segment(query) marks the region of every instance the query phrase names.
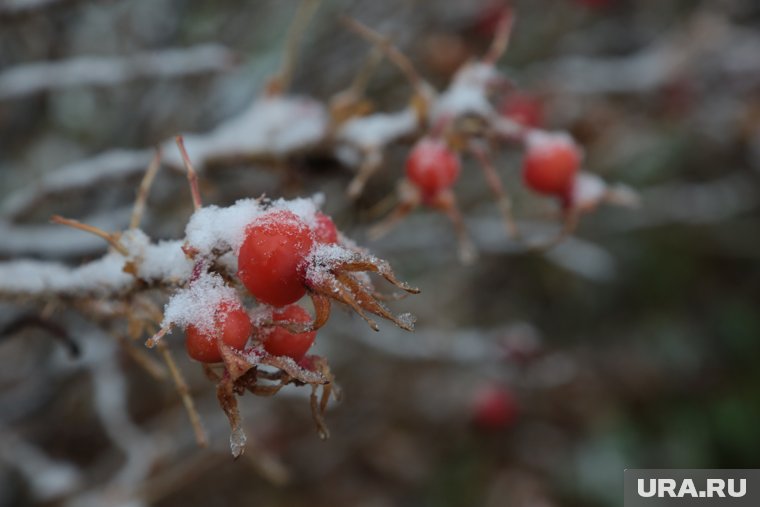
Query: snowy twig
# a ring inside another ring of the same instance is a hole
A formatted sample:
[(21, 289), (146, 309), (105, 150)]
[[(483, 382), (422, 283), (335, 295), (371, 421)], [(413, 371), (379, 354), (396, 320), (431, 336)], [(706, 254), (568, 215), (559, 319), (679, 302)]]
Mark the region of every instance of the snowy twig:
[(0, 100), (14, 99), (39, 93), (73, 87), (90, 86), (111, 86), (139, 79), (175, 77), (228, 70), (235, 61), (234, 53), (226, 47), (216, 44), (205, 44), (187, 48), (166, 49), (158, 51), (136, 54), (124, 57), (105, 57), (83, 56), (52, 62), (27, 63), (6, 69), (0, 75)]

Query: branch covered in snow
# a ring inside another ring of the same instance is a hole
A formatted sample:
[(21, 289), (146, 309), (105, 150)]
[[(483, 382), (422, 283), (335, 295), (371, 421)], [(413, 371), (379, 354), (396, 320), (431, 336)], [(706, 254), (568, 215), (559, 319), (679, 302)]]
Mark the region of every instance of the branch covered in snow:
[(224, 71), (229, 69), (235, 61), (234, 53), (226, 47), (216, 44), (203, 44), (195, 47), (167, 49), (121, 57), (81, 56), (58, 61), (27, 63), (6, 69), (0, 75), (0, 100), (13, 99), (48, 91), (81, 86), (110, 86), (144, 78), (165, 78)]
[(632, 55), (617, 57), (565, 57), (552, 62), (537, 64), (528, 70), (529, 81), (548, 83), (554, 89), (564, 94), (594, 95), (616, 93), (644, 93), (656, 90), (675, 79), (700, 73), (706, 77), (699, 82), (718, 79), (721, 85), (751, 79), (755, 82), (760, 81), (760, 61), (756, 56), (760, 50), (760, 39), (755, 32), (732, 25), (724, 18), (717, 14), (709, 12), (699, 12), (677, 29), (660, 38)]

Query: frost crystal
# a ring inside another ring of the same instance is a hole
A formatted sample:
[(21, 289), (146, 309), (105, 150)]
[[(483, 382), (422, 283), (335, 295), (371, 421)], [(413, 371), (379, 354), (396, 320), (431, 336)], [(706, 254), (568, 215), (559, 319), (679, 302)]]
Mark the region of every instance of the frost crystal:
[(231, 249), (236, 254), (244, 240), (246, 227), (264, 212), (259, 199), (241, 199), (229, 207), (207, 206), (197, 210), (191, 217), (185, 229), (187, 243), (203, 255), (209, 255), (215, 249), (221, 251)]
[(357, 254), (353, 251), (340, 245), (332, 244), (315, 244), (307, 258), (307, 268), (306, 279), (318, 284), (324, 282), (332, 277), (331, 270), (339, 264), (350, 261), (355, 258)]
[(242, 455), (245, 449), (247, 438), (242, 428), (240, 427), (236, 427), (232, 429), (230, 436), (230, 448), (232, 455), (236, 458)]
[(187, 288), (177, 291), (165, 306), (162, 327), (173, 325), (184, 327), (192, 324), (202, 332), (212, 332), (215, 326), (215, 315), (218, 307), (223, 301), (234, 302), (238, 301), (237, 295), (233, 289), (225, 285), (223, 279), (216, 273), (204, 273), (198, 279), (191, 282)]

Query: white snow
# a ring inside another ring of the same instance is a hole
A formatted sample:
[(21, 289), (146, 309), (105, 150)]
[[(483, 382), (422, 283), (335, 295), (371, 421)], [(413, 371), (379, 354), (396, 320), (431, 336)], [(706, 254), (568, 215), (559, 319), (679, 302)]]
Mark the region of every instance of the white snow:
[(99, 259), (75, 268), (71, 268), (60, 263), (29, 260), (12, 261), (0, 264), (0, 292), (12, 294), (36, 294), (53, 293), (67, 295), (98, 294), (119, 291), (129, 286), (135, 280), (132, 276), (122, 271), (124, 264), (124, 257), (114, 251)]
[[(322, 141), (327, 132), (328, 116), (324, 106), (308, 97), (289, 96), (287, 97), (267, 97), (256, 100), (241, 114), (223, 123), (208, 133), (202, 134), (189, 134), (184, 136), (185, 145), (191, 160), (201, 170), (210, 159), (269, 154), (278, 156), (311, 146)], [(179, 168), (184, 165), (173, 140), (164, 142), (164, 161)]]
[(189, 278), (192, 271), (192, 261), (187, 258), (182, 250), (182, 242), (177, 240), (171, 241), (161, 241), (157, 243), (151, 243), (149, 238), (139, 229), (125, 231), (121, 236), (120, 241), (127, 249), (129, 253), (127, 260), (133, 262), (137, 269), (137, 276), (141, 279), (148, 282), (159, 281), (178, 283)]
[(574, 140), (572, 136), (566, 132), (559, 131), (557, 132), (552, 132), (534, 129), (529, 131), (525, 138), (526, 145), (531, 152), (553, 149), (558, 146), (563, 146), (577, 150), (581, 155), (581, 149)]
[(242, 199), (228, 207), (220, 207), (213, 205), (202, 207), (192, 215), (185, 229), (187, 244), (204, 255), (209, 255), (215, 249), (223, 251), (229, 249), (237, 254), (244, 240), (246, 227), (264, 213), (260, 199)]
[(289, 211), (293, 213), (301, 219), (309, 228), (313, 228), (317, 226), (316, 213), (324, 202), (325, 198), (323, 193), (319, 193), (310, 198), (299, 198), (288, 200), (282, 198), (272, 202), (271, 209), (277, 209)]
[(290, 200), (280, 199), (271, 202), (267, 208), (261, 199), (242, 199), (228, 207), (206, 206), (196, 211), (191, 217), (185, 230), (187, 243), (203, 255), (209, 255), (215, 250), (222, 252), (229, 249), (236, 255), (244, 241), (246, 228), (256, 221), (262, 219), (269, 213), (276, 210), (290, 211), (297, 216), (310, 228), (316, 225), (315, 215), (324, 199), (323, 194), (317, 194), (310, 198), (299, 198)]
[(215, 317), (219, 306), (223, 301), (234, 305), (239, 301), (235, 290), (225, 284), (221, 276), (215, 273), (203, 273), (186, 287), (174, 293), (164, 308), (164, 318), (161, 324), (162, 328), (170, 326), (179, 326), (185, 328), (191, 324), (202, 332), (212, 332), (216, 325)]
[(452, 119), (467, 114), (473, 114), (489, 118), (493, 113), (493, 108), (488, 98), (488, 88), (499, 76), (497, 71), (492, 65), (480, 62), (474, 62), (464, 66), (458, 71), (447, 90), (441, 94), (435, 103), (432, 111), (431, 124), (435, 125), (441, 120)]
[(317, 243), (311, 250), (307, 258), (307, 266), (306, 279), (317, 284), (323, 283), (332, 278), (331, 271), (339, 264), (353, 260), (357, 258), (356, 252), (343, 246), (335, 244), (325, 244)]
[(337, 136), (339, 140), (363, 149), (380, 148), (397, 139), (414, 132), (417, 125), (415, 110), (408, 108), (395, 113), (379, 113), (349, 120), (340, 129)]
[(574, 184), (572, 194), (572, 200), (573, 206), (582, 209), (593, 208), (603, 200), (607, 192), (608, 188), (603, 179), (596, 175), (585, 171), (582, 171), (577, 174)]

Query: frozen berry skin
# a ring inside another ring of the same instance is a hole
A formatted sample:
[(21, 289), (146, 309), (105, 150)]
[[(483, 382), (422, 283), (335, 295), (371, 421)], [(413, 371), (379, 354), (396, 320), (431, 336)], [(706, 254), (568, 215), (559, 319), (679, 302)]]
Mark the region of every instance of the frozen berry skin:
[(582, 156), (581, 151), (569, 136), (562, 134), (555, 134), (542, 133), (529, 135), (527, 139), (527, 147), (523, 162), (523, 178), (526, 186), (538, 193), (555, 196), (566, 199), (572, 191), (576, 175), (580, 167)]
[(220, 333), (222, 341), (231, 348), (242, 351), (252, 332), (252, 324), (248, 315), (238, 302), (230, 301), (222, 301), (216, 309), (214, 317), (214, 329), (201, 331), (197, 326), (191, 324), (186, 329), (186, 348), (189, 356), (197, 361), (208, 363), (218, 362), (222, 360), (222, 356), (218, 346), (217, 337)]
[(461, 165), (457, 154), (450, 149), (444, 140), (429, 137), (424, 137), (417, 142), (412, 149), (407, 159), (406, 166), (406, 176), (427, 197), (432, 197), (453, 186), (460, 174)]
[(317, 210), (315, 217), (316, 224), (313, 229), (315, 238), (317, 242), (325, 244), (337, 244), (339, 240), (338, 235), (338, 231), (332, 219), (327, 215)]
[(238, 277), (251, 294), (261, 302), (275, 306), (283, 306), (293, 303), (302, 297), (306, 291), (304, 283), (306, 264), (305, 260), (314, 243), (314, 233), (305, 223), (292, 212), (283, 210), (275, 210), (256, 219), (246, 230), (246, 236), (238, 254)]
[(511, 391), (501, 386), (488, 385), (482, 387), (475, 393), (472, 404), (472, 421), (475, 427), (481, 430), (490, 431), (496, 431), (505, 429), (511, 426), (516, 420), (518, 413), (518, 406), (515, 398)]
[[(266, 330), (261, 339), (264, 349), (270, 354), (278, 356), (287, 356), (298, 362), (304, 357), (309, 349), (313, 345), (316, 335), (316, 331), (311, 331), (299, 333), (293, 333), (283, 327), (276, 326)], [(311, 316), (302, 308), (296, 305), (291, 305), (284, 308), (276, 309), (273, 313), (272, 318), (274, 322), (285, 322), (289, 321), (304, 324), (309, 324), (312, 320)]]

